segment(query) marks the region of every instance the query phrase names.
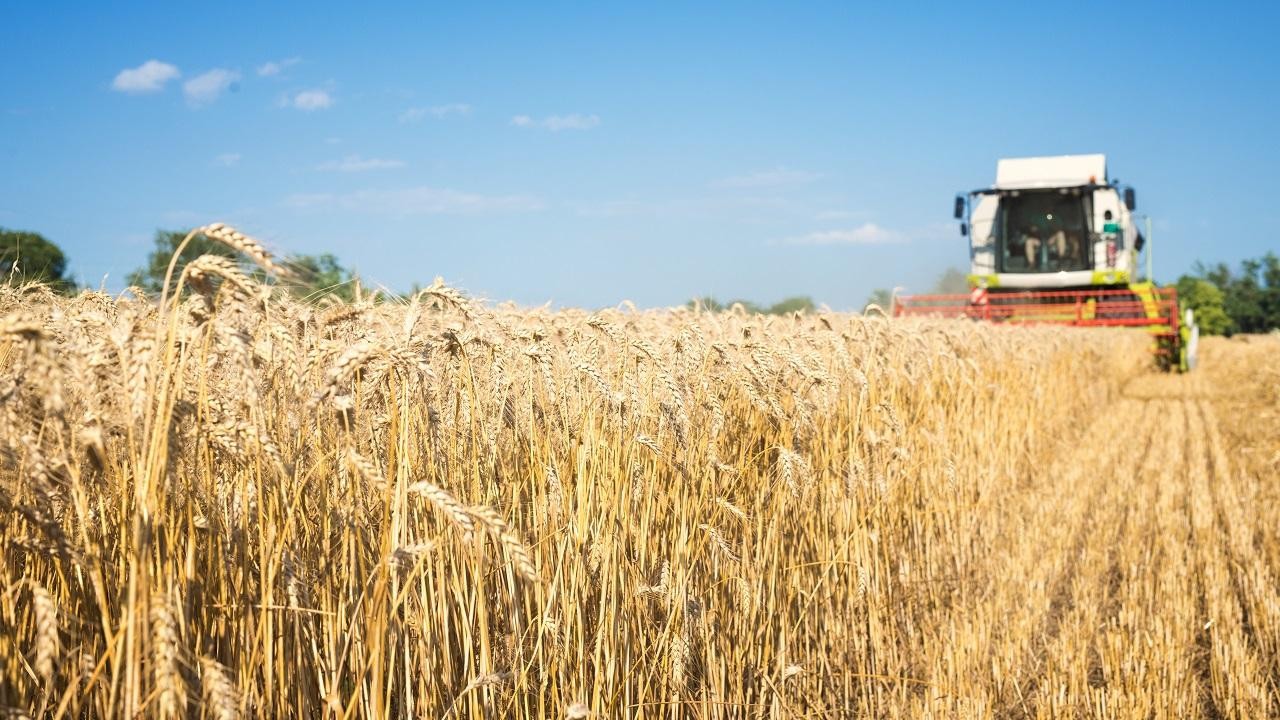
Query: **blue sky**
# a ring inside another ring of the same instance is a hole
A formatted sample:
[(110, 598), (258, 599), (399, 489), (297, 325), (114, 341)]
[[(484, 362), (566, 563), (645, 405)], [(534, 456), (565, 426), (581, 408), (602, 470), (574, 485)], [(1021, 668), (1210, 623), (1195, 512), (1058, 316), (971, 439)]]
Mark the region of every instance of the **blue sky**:
[(0, 226), (36, 230), (64, 247), (80, 280), (118, 290), (126, 273), (143, 262), (155, 230), (225, 220), (281, 252), (333, 252), (367, 278), (400, 290), (438, 276), (494, 300), (591, 306), (677, 304), (696, 294), (769, 301), (804, 293), (839, 310), (859, 307), (874, 286), (925, 290), (947, 266), (965, 266), (968, 254), (948, 211), (955, 191), (989, 185), (1001, 156), (1105, 152), (1113, 175), (1138, 188), (1139, 210), (1154, 216), (1157, 277), (1171, 280), (1197, 260), (1232, 262), (1280, 248), (1277, 170), (1280, 165), (1280, 52), (1273, 41), (1277, 5), (985, 4), (926, 9), (900, 3), (632, 5), (306, 4), (82, 4), (0, 2)]

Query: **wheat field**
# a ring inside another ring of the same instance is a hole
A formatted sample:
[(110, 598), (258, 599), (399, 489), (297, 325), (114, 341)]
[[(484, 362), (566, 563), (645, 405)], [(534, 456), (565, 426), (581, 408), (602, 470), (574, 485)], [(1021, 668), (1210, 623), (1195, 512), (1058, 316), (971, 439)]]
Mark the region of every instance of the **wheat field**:
[[(62, 299), (39, 287), (0, 287), (0, 715), (39, 718), (682, 718), (1270, 717), (1280, 713), (1280, 368), (1277, 337), (1205, 341), (1200, 371), (1184, 376), (1155, 374), (1142, 332), (1004, 326), (825, 313), (773, 318), (737, 312), (525, 309), (479, 302), (439, 282), (406, 300), (366, 298), (351, 304), (300, 302), (227, 261), (204, 257), (176, 275), (162, 298), (92, 293)], [(227, 232), (225, 239), (268, 272), (288, 273), (250, 240)]]

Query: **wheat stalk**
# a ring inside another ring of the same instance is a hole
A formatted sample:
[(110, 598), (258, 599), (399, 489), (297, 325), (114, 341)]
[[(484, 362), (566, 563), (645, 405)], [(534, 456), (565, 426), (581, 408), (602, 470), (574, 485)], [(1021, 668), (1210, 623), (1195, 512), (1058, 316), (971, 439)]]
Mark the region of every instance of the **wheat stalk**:
[(531, 553), (520, 538), (493, 508), (485, 506), (472, 506), (465, 511), (481, 523), (486, 531), (498, 542), (520, 575), (530, 582), (535, 583), (540, 580)]

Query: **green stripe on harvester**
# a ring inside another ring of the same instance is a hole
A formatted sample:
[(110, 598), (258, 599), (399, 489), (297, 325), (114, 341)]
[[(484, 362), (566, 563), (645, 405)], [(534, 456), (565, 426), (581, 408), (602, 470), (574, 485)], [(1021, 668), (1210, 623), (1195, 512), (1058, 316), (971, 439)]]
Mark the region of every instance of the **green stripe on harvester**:
[(1129, 281), (1129, 275), (1128, 271), (1122, 270), (1108, 270), (1106, 271), (1093, 271), (1091, 279), (1091, 285), (1127, 285)]

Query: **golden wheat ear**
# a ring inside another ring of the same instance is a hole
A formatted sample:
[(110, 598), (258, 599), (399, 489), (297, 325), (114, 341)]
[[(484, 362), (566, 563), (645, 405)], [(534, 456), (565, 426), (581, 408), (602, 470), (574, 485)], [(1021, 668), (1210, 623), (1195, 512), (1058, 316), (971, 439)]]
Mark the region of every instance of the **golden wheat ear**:
[(293, 271), (276, 261), (272, 254), (259, 242), (224, 223), (213, 223), (197, 229), (199, 233), (204, 235), (210, 239), (215, 240), (243, 254), (264, 270), (280, 278), (292, 277)]

